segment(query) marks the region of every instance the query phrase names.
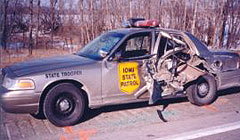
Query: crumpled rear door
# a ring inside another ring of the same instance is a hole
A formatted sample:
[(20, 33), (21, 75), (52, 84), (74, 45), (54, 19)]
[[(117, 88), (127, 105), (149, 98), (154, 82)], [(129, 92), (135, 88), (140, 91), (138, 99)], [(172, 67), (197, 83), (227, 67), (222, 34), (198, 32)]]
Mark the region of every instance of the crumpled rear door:
[(189, 53), (189, 49), (186, 44), (182, 41), (174, 37), (169, 34), (164, 32), (160, 32), (157, 39), (156, 43), (152, 51), (153, 57), (145, 62), (144, 65), (143, 70), (145, 74), (143, 76), (146, 82), (146, 86), (150, 94), (149, 104), (153, 104), (158, 100), (165, 96), (178, 94), (179, 92), (183, 92), (185, 84), (198, 78), (202, 74), (206, 73), (195, 66), (202, 62), (201, 60), (197, 59)]

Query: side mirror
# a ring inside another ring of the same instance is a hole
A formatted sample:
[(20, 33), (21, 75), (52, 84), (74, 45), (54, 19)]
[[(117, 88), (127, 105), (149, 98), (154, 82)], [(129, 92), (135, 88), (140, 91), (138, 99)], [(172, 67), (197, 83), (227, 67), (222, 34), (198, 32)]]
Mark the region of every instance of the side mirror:
[(102, 58), (105, 58), (107, 56), (108, 52), (102, 49), (101, 50), (100, 48), (99, 53)]
[(117, 54), (116, 52), (112, 60), (115, 61), (119, 61), (121, 58), (121, 52), (117, 52)]

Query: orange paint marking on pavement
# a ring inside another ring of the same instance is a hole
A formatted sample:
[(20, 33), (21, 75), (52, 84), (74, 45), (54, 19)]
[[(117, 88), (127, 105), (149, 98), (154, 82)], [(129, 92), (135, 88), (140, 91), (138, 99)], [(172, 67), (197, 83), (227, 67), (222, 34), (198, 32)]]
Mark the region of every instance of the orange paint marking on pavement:
[(64, 136), (60, 136), (60, 140), (67, 140)]
[(73, 130), (72, 127), (68, 126), (66, 127), (64, 127), (64, 131), (69, 134), (74, 135), (75, 135)]
[(226, 103), (230, 100), (222, 98), (217, 100), (218, 101), (221, 103)]
[(96, 134), (97, 131), (94, 129), (90, 130), (80, 130), (79, 132), (79, 136), (81, 140), (89, 140), (90, 137)]
[[(80, 130), (79, 133), (79, 140), (89, 140), (90, 137), (96, 134), (97, 131), (94, 129), (90, 129), (92, 130)], [(64, 129), (64, 132), (68, 134), (68, 137), (70, 134), (70, 139), (69, 137), (65, 138), (67, 137), (61, 135), (60, 138), (60, 140), (69, 140), (76, 139), (77, 134), (73, 131), (72, 127), (68, 127), (70, 126), (62, 128)]]
[(212, 105), (206, 105), (202, 107), (204, 108), (211, 111), (216, 112), (220, 111), (214, 106)]

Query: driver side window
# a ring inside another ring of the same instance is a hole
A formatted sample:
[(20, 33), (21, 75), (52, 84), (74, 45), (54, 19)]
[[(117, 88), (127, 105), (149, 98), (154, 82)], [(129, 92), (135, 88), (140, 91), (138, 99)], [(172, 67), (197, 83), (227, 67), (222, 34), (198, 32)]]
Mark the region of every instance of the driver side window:
[(142, 33), (136, 34), (132, 36), (131, 36), (123, 43), (121, 47), (122, 49), (122, 57), (125, 58), (137, 57), (142, 56), (148, 54), (150, 54), (151, 42), (151, 34), (150, 32), (148, 33)]

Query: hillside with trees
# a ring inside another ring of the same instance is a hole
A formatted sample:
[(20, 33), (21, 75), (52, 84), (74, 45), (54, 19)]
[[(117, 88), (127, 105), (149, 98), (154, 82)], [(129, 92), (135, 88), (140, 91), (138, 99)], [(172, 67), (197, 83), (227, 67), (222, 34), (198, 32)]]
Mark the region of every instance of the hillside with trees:
[(206, 44), (214, 49), (219, 49), (223, 48), (230, 49), (237, 49), (240, 45), (240, 0), (0, 0), (0, 34), (1, 56), (1, 62), (7, 59), (6, 57), (8, 53), (10, 61), (10, 54), (20, 54), (25, 53), (29, 56), (33, 56), (35, 51), (42, 50), (43, 55), (48, 51), (53, 49), (58, 50), (63, 50), (60, 52), (73, 52), (78, 50), (87, 43), (94, 38), (105, 31), (122, 27), (121, 23), (131, 17), (142, 17), (148, 19), (155, 19), (159, 20), (161, 28), (169, 28), (181, 30), (189, 32), (193, 34)]

